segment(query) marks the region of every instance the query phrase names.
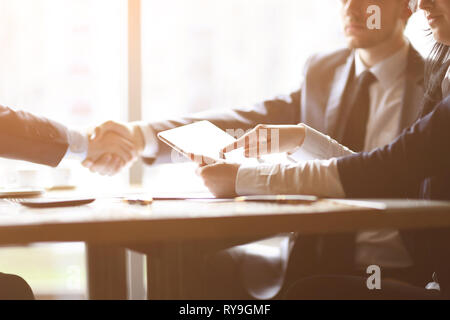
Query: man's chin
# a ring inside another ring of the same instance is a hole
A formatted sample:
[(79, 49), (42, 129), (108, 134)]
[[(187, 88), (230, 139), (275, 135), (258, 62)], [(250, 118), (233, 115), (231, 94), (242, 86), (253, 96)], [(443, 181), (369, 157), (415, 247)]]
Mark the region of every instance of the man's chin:
[(357, 38), (351, 37), (353, 38), (347, 38), (347, 43), (349, 48), (352, 49), (367, 49), (376, 46), (376, 45), (373, 40)]

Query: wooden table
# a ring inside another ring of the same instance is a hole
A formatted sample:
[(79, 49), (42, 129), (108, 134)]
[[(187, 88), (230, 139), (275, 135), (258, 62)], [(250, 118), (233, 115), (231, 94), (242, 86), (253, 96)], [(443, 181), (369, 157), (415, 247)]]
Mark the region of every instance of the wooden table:
[(445, 227), (450, 226), (450, 202), (408, 201), (381, 201), (362, 207), (356, 202), (333, 200), (323, 200), (311, 205), (288, 205), (253, 203), (190, 201), (160, 201), (146, 207), (128, 205), (118, 201), (103, 199), (85, 207), (36, 210), (5, 203), (0, 203), (0, 245), (13, 245), (37, 242), (87, 242), (89, 299), (127, 299), (127, 292), (125, 248), (148, 254), (148, 296), (153, 299), (184, 298), (194, 298), (188, 289), (190, 284), (184, 282), (183, 271), (190, 268), (190, 262), (201, 253), (198, 248), (215, 250), (285, 232), (298, 232), (304, 234), (319, 234), (382, 228), (394, 228), (403, 229)]

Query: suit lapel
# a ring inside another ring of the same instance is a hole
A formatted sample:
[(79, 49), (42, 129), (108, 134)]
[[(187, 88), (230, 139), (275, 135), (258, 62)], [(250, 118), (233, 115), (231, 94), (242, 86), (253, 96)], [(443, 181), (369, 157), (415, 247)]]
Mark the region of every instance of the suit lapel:
[(419, 117), (421, 113), (421, 107), (423, 102), (424, 90), (423, 86), (424, 68), (424, 63), (419, 53), (411, 46), (408, 57), (408, 61), (406, 79), (406, 86), (404, 94), (400, 127), (402, 130), (411, 126)]
[(346, 64), (341, 68), (337, 69), (335, 74), (330, 93), (329, 98), (326, 109), (325, 121), (326, 133), (339, 140), (342, 136), (342, 130), (338, 130), (345, 126), (340, 124), (339, 128), (336, 128), (340, 118), (346, 118), (344, 117), (340, 117), (340, 111), (345, 92), (348, 84), (351, 78), (351, 74), (353, 70), (354, 62), (354, 52), (352, 52), (347, 59)]

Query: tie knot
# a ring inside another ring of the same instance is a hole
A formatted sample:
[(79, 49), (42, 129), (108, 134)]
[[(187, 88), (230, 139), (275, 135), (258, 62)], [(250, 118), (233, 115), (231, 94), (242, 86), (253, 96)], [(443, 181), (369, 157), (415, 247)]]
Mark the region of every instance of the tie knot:
[(367, 70), (360, 75), (358, 79), (359, 87), (368, 87), (376, 81), (377, 81), (377, 79), (373, 73), (371, 71)]

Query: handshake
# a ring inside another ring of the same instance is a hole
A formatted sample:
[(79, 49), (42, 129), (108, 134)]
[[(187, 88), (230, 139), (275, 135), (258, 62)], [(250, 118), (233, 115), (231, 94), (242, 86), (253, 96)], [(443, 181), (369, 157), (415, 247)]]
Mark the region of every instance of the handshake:
[(82, 162), (83, 166), (91, 170), (91, 172), (98, 173), (102, 175), (115, 175), (126, 166), (134, 162), (145, 148), (145, 142), (143, 134), (139, 126), (134, 124), (125, 124), (112, 121), (109, 121), (97, 127), (96, 127), (93, 133), (89, 135), (89, 141), (86, 159)]

